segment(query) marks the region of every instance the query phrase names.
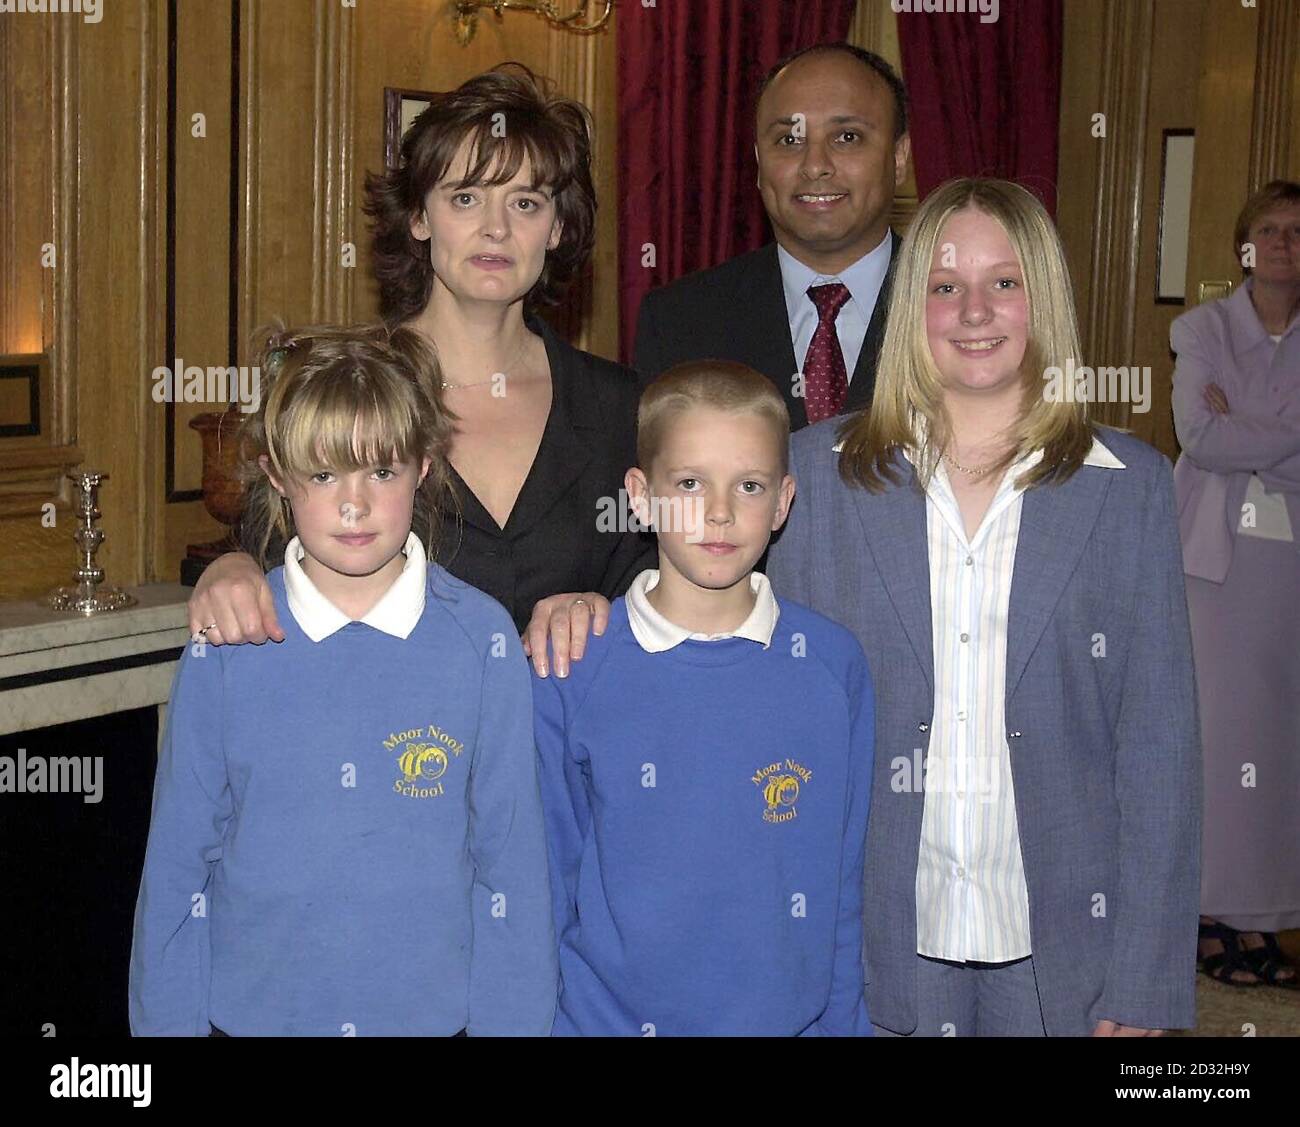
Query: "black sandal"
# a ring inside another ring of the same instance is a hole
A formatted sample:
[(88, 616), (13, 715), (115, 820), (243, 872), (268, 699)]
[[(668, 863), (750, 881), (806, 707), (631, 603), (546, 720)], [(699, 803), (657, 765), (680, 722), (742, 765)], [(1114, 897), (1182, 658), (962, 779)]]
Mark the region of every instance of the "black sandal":
[[(1240, 949), (1246, 967), (1259, 977), (1264, 983), (1281, 989), (1300, 990), (1300, 974), (1294, 966), (1287, 961), (1273, 933), (1256, 933), (1262, 936), (1263, 945), (1255, 948), (1246, 947), (1243, 942)], [(1290, 977), (1278, 977), (1286, 972), (1290, 972)]]
[[(1198, 950), (1198, 969), (1212, 979), (1227, 986), (1238, 988), (1254, 988), (1264, 985), (1264, 981), (1241, 948), (1239, 941), (1239, 933), (1226, 925), (1216, 922), (1209, 923), (1201, 922), (1198, 929), (1198, 942), (1205, 940), (1217, 940), (1223, 948), (1221, 952), (1200, 956)], [(1243, 981), (1232, 976), (1237, 972), (1253, 974), (1253, 980)]]

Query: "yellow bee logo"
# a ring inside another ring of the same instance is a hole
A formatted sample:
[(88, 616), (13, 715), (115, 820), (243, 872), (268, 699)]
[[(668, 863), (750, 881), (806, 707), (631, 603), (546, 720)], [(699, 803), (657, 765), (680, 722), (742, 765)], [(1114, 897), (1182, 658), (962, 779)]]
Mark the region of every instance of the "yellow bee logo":
[(416, 744), (408, 743), (405, 750), (398, 758), (397, 762), (405, 777), (405, 782), (415, 782), (420, 780), (431, 781), (438, 779), (447, 769), (448, 759), (444, 750), (437, 744), (422, 743)]
[(793, 774), (772, 775), (768, 780), (764, 789), (763, 794), (769, 810), (775, 810), (780, 806), (792, 807), (799, 796), (799, 781)]

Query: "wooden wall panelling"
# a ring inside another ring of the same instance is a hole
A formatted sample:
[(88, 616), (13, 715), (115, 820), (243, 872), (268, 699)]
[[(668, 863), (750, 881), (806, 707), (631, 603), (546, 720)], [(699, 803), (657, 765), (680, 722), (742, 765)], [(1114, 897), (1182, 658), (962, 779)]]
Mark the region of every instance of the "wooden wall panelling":
[[(1300, 182), (1300, 79), (1293, 77), (1291, 84), (1291, 99), (1288, 114), (1290, 129), (1287, 153), (1286, 178)], [(1292, 61), (1297, 57), (1293, 50)]]
[[(238, 110), (239, 58), (233, 47), (240, 30), (242, 7), (240, 0), (194, 5), (178, 0), (159, 0), (159, 19), (165, 22), (163, 96), (159, 110), (163, 121), (165, 178), (161, 206), (167, 243), (160, 283), (166, 339), (153, 365), (217, 367), (242, 364), (235, 301), (238, 290), (235, 254), (239, 125)], [(222, 528), (206, 511), (201, 500), (202, 446), (200, 436), (187, 424), (201, 414), (224, 411), (228, 401), (218, 400), (157, 404), (164, 435), (164, 532), (160, 546), (155, 537), (154, 575), (161, 580), (175, 580), (187, 544), (215, 539)]]
[(598, 202), (595, 244), (589, 276), (576, 281), (557, 320), (576, 346), (615, 360), (619, 349), (618, 293), (616, 285), (595, 285), (596, 279), (617, 279), (618, 269), (617, 220), (617, 118), (614, 104), (616, 56), (613, 20), (605, 31), (596, 34), (548, 33), (548, 60), (544, 72), (561, 92), (584, 103), (591, 111), (593, 176)]
[[(1149, 83), (1152, 42), (1153, 0), (1106, 0), (1104, 18), (1107, 50), (1102, 57), (1099, 112), (1105, 114), (1106, 136), (1101, 140), (1095, 189), (1095, 219), (1091, 250), (1092, 286), (1083, 330), (1084, 352), (1088, 364), (1121, 366), (1132, 364), (1135, 333), (1135, 305), (1138, 298), (1138, 261)], [(1094, 417), (1105, 423), (1126, 427), (1129, 417), (1128, 404), (1095, 404)]]
[[(155, 259), (154, 139), (153, 118), (159, 107), (151, 72), (159, 45), (156, 3), (117, 6), (112, 18), (95, 25), (66, 21), (79, 46), (75, 109), (79, 117), (76, 222), (75, 352), (69, 357), (69, 371), (77, 386), (76, 437), (88, 467), (111, 474), (100, 500), (106, 543), (99, 556), (111, 582), (130, 585), (147, 579), (147, 525), (150, 519), (148, 448), (142, 438), (157, 415), (151, 398), (155, 309), (152, 302)], [(69, 563), (72, 559), (71, 528), (64, 527)]]
[(1184, 305), (1155, 303), (1155, 287), (1164, 129), (1194, 128), (1205, 0), (1156, 0), (1152, 32), (1157, 49), (1151, 56), (1150, 89), (1146, 135), (1146, 157), (1142, 184), (1141, 225), (1135, 310), (1135, 333), (1132, 363), (1151, 368), (1150, 409), (1146, 412), (1131, 411), (1127, 424), (1133, 432), (1173, 458), (1177, 451), (1171, 409), (1173, 363), (1169, 348), (1169, 326), (1175, 318), (1196, 302), (1195, 292)]
[(1064, 0), (1058, 168), (1057, 224), (1069, 266), (1081, 336), (1085, 343), (1088, 339), (1094, 287), (1093, 239), (1096, 210), (1096, 189), (1104, 141), (1094, 136), (1093, 115), (1102, 111), (1102, 71), (1099, 61), (1108, 49), (1105, 41), (1106, 9), (1091, 0)]
[[(1262, 0), (1259, 9), (1243, 7), (1239, 0), (1160, 0), (1131, 3), (1067, 1), (1062, 103), (1059, 224), (1075, 284), (1086, 357), (1091, 364), (1151, 366), (1153, 406), (1147, 415), (1101, 404), (1095, 413), (1104, 421), (1127, 426), (1172, 457), (1178, 454), (1169, 407), (1173, 363), (1168, 351), (1168, 323), (1196, 301), (1200, 280), (1241, 278), (1231, 247), (1231, 224), (1246, 197), (1250, 175), (1266, 178), (1294, 161), (1289, 139), (1295, 128), (1290, 116), (1297, 97), (1294, 77), (1256, 80), (1257, 66), (1294, 69), (1295, 6), (1285, 16)], [(1155, 241), (1158, 235), (1161, 141), (1165, 127), (1196, 129), (1186, 306), (1154, 304)], [(1092, 140), (1087, 132), (1089, 114), (1098, 110), (1107, 114), (1107, 140)]]
[(0, 89), (0, 187), (0, 260), (4, 265), (4, 285), (0, 289), (0, 353), (32, 353), (41, 351), (47, 339), (45, 320), (52, 274), (42, 266), (40, 244), (55, 239), (53, 153), (57, 122), (53, 76), (61, 21), (0, 19), (0, 66), (6, 78)]
[[(51, 66), (47, 79), (50, 102), (49, 135), (53, 140), (49, 185), (52, 231), (58, 254), (55, 268), (46, 273), (42, 335), (52, 356), (54, 374), (50, 407), (51, 447), (67, 451), (61, 471), (65, 472), (82, 459), (81, 451), (75, 447), (78, 370), (71, 365), (78, 354), (77, 307), (80, 251), (78, 237), (81, 209), (80, 139), (80, 80), (78, 24), (74, 21), (55, 21), (59, 26), (49, 28)], [(71, 505), (73, 487), (62, 475), (57, 490), (60, 501)]]
[(1246, 124), (1251, 121), (1255, 98), (1256, 59), (1260, 13), (1256, 8), (1243, 8), (1238, 0), (1207, 0), (1202, 31), (1202, 61), (1196, 109), (1197, 155), (1193, 171), (1187, 286), (1190, 305), (1195, 303), (1200, 280), (1241, 280), (1241, 269), (1232, 247), (1232, 230), (1235, 219), (1247, 196), (1253, 132)]
[(318, 86), (324, 37), (316, 31), (327, 9), (342, 8), (325, 0), (245, 0), (241, 49), (242, 206), (240, 215), (241, 293), (240, 324), (245, 351), (254, 332), (276, 317), (291, 327), (323, 319), (323, 290), (318, 280), (319, 244), (323, 222), (318, 220), (317, 141)]
[[(346, 323), (352, 320), (354, 287), (351, 283), (356, 268), (365, 269), (365, 259), (354, 237), (354, 216), (360, 213), (352, 179), (354, 102), (353, 90), (355, 10), (327, 0), (317, 0), (314, 25), (315, 119), (314, 177), (316, 205), (314, 217), (312, 308), (316, 320)], [(352, 268), (343, 264), (344, 242), (353, 243)]]
[[(50, 373), (40, 390), (39, 434), (0, 438), (0, 598), (24, 598), (45, 592), (52, 570), (74, 567), (68, 504), (71, 494), (64, 474), (82, 459), (74, 443), (76, 244), (77, 229), (77, 93), (79, 20), (0, 19), (0, 68), (6, 76), (0, 98), (0, 260), (5, 275), (0, 286), (0, 353), (49, 353)], [(42, 505), (55, 504), (55, 527), (41, 521)], [(54, 244), (55, 267), (44, 266), (42, 246)]]
[[(212, 32), (211, 39), (226, 49), (214, 53), (207, 79), (227, 91), (225, 140), (208, 152), (214, 161), (225, 152), (208, 191), (223, 199), (222, 247), (211, 247), (213, 304), (221, 296), (225, 307), (211, 324), (221, 326), (223, 345), (237, 364), (251, 366), (255, 361), (253, 343), (256, 333), (276, 319), (291, 327), (329, 320), (350, 320), (351, 287), (336, 266), (346, 210), (352, 203), (338, 185), (346, 182), (351, 115), (339, 92), (346, 88), (347, 74), (339, 75), (339, 41), (348, 42), (351, 12), (327, 0), (231, 0)], [(198, 502), (168, 505), (167, 532), (155, 563), (166, 578), (172, 578), (188, 543), (214, 539), (222, 531)], [(196, 434), (185, 431), (189, 456), (197, 460), (202, 449)], [(187, 123), (178, 112), (178, 132)]]
[[(169, 266), (167, 235), (167, 195), (168, 171), (172, 142), (168, 134), (167, 99), (171, 61), (168, 50), (169, 22), (166, 0), (150, 0), (154, 18), (151, 22), (151, 46), (144, 64), (144, 79), (148, 93), (139, 110), (144, 149), (145, 174), (142, 178), (142, 234), (148, 265), (144, 272), (147, 316), (146, 370), (151, 377), (154, 366), (173, 363), (167, 353), (167, 273)], [(151, 385), (147, 402), (148, 423), (141, 432), (147, 470), (140, 510), (147, 515), (148, 552), (146, 582), (175, 581), (178, 577), (178, 555), (168, 551), (169, 531), (174, 541), (180, 539), (172, 530), (180, 511), (199, 508), (167, 503), (167, 475), (166, 408), (153, 401)]]
[[(237, 362), (231, 354), (230, 266), (233, 105), (232, 78), (236, 60), (230, 48), (238, 0), (195, 5), (173, 0), (170, 7), (175, 23), (175, 114), (170, 141), (174, 173), (174, 240), (170, 281), (174, 302), (174, 340), (162, 362), (170, 365), (177, 356), (188, 366), (222, 366)], [(187, 424), (201, 414), (226, 409), (225, 401), (172, 404), (173, 430), (172, 476), (168, 501), (192, 501), (201, 487), (202, 460), (200, 438)], [(205, 135), (195, 136), (194, 116), (203, 114)]]
[(1300, 153), (1292, 154), (1292, 109), (1299, 83), (1296, 76), (1297, 58), (1300, 53), (1300, 4), (1293, 0), (1261, 0), (1259, 8), (1248, 186), (1251, 192), (1274, 179), (1286, 177), (1289, 169), (1294, 173), (1295, 162)]
[(240, 324), (246, 349), (255, 333), (275, 318), (289, 326), (353, 320), (354, 273), (365, 268), (362, 246), (356, 247), (356, 266), (343, 266), (343, 243), (354, 242), (355, 212), (352, 165), (355, 158), (353, 79), (356, 10), (328, 0), (244, 0), (246, 17), (242, 48), (243, 203), (240, 217), (242, 276)]

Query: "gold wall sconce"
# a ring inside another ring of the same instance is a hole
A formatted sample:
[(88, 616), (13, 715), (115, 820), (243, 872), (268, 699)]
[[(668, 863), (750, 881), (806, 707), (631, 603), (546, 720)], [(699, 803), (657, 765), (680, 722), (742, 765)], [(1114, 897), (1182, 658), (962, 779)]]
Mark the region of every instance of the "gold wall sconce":
[(583, 33), (597, 31), (606, 24), (612, 11), (613, 0), (603, 0), (603, 10), (593, 18), (589, 13), (591, 9), (601, 7), (600, 0), (573, 0), (578, 5), (569, 15), (561, 15), (558, 0), (455, 0), (455, 30), (458, 43), (463, 47), (472, 41), (477, 29), (479, 9), (490, 9), (501, 21), (505, 10), (511, 9), (541, 14), (553, 25), (562, 29)]

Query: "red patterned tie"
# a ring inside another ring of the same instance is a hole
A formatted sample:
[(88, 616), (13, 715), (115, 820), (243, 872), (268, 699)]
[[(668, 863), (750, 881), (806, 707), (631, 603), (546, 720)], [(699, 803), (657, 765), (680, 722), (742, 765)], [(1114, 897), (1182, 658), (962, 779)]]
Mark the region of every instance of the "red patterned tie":
[(809, 287), (807, 293), (818, 310), (819, 320), (804, 361), (805, 404), (808, 421), (814, 423), (837, 415), (847, 396), (847, 376), (845, 363), (835, 328), (836, 316), (850, 296), (848, 288), (839, 282)]

